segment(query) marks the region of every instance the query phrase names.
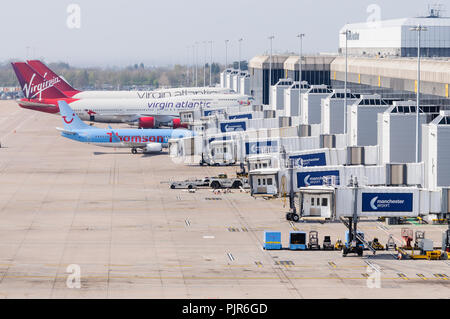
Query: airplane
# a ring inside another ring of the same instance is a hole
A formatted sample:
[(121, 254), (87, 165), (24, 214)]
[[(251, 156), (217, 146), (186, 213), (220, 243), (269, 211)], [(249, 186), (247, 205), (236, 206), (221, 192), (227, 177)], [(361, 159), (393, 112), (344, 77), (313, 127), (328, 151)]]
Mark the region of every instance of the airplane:
[(109, 125), (108, 129), (97, 128), (84, 123), (75, 113), (66, 101), (60, 100), (58, 104), (63, 124), (63, 128), (55, 128), (61, 132), (61, 136), (76, 141), (95, 145), (105, 147), (126, 148), (130, 148), (133, 154), (137, 154), (139, 148), (145, 153), (150, 153), (161, 152), (163, 148), (168, 147), (168, 140), (172, 138), (179, 138), (193, 136), (194, 132), (183, 129), (150, 129), (146, 130), (138, 129), (112, 129)]
[(207, 94), (231, 94), (235, 92), (231, 89), (216, 87), (188, 87), (159, 89), (148, 91), (80, 91), (72, 87), (63, 77), (59, 76), (40, 60), (27, 60), (28, 65), (41, 75), (45, 79), (50, 82), (53, 82), (55, 87), (68, 97), (81, 99), (92, 98), (128, 98), (135, 99), (133, 98), (145, 99), (156, 98), (173, 97), (186, 95)]
[(174, 128), (185, 127), (179, 117), (181, 111), (199, 109), (212, 109), (216, 108), (251, 104), (251, 97), (239, 94), (219, 94), (187, 95), (168, 98), (132, 99), (111, 98), (107, 99), (80, 99), (67, 96), (55, 87), (55, 83), (60, 83), (58, 78), (46, 80), (36, 71), (24, 62), (16, 62), (12, 65), (23, 91), (25, 98), (18, 100), (19, 107), (50, 113), (59, 113), (57, 100), (65, 100), (82, 120), (88, 120), (93, 122), (138, 124), (139, 128), (152, 128), (166, 125)]

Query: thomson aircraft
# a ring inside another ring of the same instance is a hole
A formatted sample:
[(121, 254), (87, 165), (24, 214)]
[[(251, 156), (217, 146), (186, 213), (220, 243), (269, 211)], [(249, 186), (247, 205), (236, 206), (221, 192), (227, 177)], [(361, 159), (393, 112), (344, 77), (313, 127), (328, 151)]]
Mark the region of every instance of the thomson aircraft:
[(65, 94), (66, 96), (79, 99), (96, 98), (103, 98), (101, 99), (112, 98), (148, 99), (155, 98), (174, 97), (187, 95), (214, 94), (231, 94), (235, 92), (230, 89), (215, 87), (192, 87), (170, 88), (147, 91), (122, 91), (80, 91), (72, 87), (63, 77), (59, 76), (43, 63), (39, 60), (28, 60), (27, 63), (48, 82), (53, 82), (55, 87)]
[(203, 110), (244, 105), (249, 105), (252, 99), (248, 95), (234, 94), (204, 94), (198, 95), (194, 94), (167, 98), (156, 98), (143, 99), (139, 98), (129, 99), (122, 98), (96, 99), (80, 99), (67, 96), (54, 86), (58, 79), (46, 80), (37, 72), (27, 64), (23, 62), (12, 63), (25, 97), (17, 101), (20, 107), (50, 113), (59, 113), (58, 100), (65, 100), (81, 119), (94, 122), (138, 124), (139, 128), (151, 128), (166, 125), (176, 128), (182, 126), (179, 116), (180, 111), (198, 109)]
[(80, 142), (92, 144), (105, 147), (126, 148), (130, 148), (132, 153), (136, 154), (140, 148), (144, 153), (149, 152), (161, 152), (163, 147), (167, 147), (169, 138), (177, 138), (193, 136), (193, 132), (183, 129), (150, 129), (146, 130), (138, 129), (113, 129), (110, 127), (107, 129), (101, 129), (86, 124), (80, 119), (65, 101), (58, 101), (59, 108), (63, 124), (63, 128), (56, 128), (61, 132), (61, 136)]

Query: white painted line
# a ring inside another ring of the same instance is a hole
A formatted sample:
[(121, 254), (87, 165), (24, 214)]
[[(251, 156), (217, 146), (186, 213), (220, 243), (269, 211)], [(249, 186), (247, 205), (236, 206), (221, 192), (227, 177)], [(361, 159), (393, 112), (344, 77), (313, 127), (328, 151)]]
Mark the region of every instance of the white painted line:
[(214, 236), (203, 236), (204, 239), (213, 239), (216, 237)]
[(381, 267), (378, 265), (373, 263), (368, 260), (364, 260), (365, 263), (370, 267), (376, 271), (380, 272), (381, 271)]

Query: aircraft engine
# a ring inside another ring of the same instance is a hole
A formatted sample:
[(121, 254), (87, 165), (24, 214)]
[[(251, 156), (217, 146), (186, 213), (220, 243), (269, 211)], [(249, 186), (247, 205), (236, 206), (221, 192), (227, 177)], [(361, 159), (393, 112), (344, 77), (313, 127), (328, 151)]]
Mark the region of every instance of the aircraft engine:
[(187, 123), (181, 123), (181, 119), (177, 118), (176, 118), (172, 120), (172, 125), (173, 129), (182, 128), (188, 128)]
[(139, 119), (139, 128), (150, 129), (155, 127), (155, 118), (153, 117), (142, 117), (140, 118)]
[(162, 144), (160, 143), (148, 143), (144, 149), (144, 152), (147, 153), (161, 152), (162, 150)]

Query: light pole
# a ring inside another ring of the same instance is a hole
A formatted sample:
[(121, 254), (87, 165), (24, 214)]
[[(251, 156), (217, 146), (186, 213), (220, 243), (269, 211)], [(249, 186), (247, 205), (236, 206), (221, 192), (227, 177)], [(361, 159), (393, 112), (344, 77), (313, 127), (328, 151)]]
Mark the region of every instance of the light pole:
[(271, 86), (272, 78), (271, 80), (272, 64), (272, 42), (274, 38), (273, 34), (272, 36), (269, 36), (268, 38), (270, 41), (270, 52), (269, 69), (269, 80), (268, 91), (269, 105), (270, 103), (270, 98)]
[(212, 86), (212, 49), (213, 41), (209, 41), (210, 45), (210, 70), (209, 70), (210, 72), (210, 76), (209, 85)]
[(204, 47), (204, 57), (203, 74), (203, 86), (206, 87), (206, 71), (207, 55), (207, 41), (203, 41)]
[(199, 43), (197, 42), (195, 42), (196, 50), (195, 67), (195, 86), (198, 87), (198, 51)]
[(349, 30), (345, 30), (345, 31), (340, 34), (346, 35), (345, 36), (345, 73), (344, 92), (344, 134), (347, 134), (347, 90), (348, 70), (348, 43), (348, 36), (350, 32)]
[(189, 57), (190, 46), (185, 47), (187, 48), (187, 56), (186, 73), (186, 86), (189, 86), (189, 64), (190, 60)]
[(304, 33), (301, 33), (296, 36), (299, 38), (299, 90), (298, 94), (299, 104), (299, 110), (303, 109), (302, 108), (301, 90), (302, 86), (302, 44), (302, 40), (305, 35)]
[(241, 39), (238, 39), (239, 45), (239, 55), (238, 68), (240, 72), (241, 70), (241, 44), (243, 40), (243, 38), (239, 38)]
[(229, 40), (225, 40), (225, 68), (226, 70), (228, 66), (227, 53), (227, 49)]
[(419, 128), (419, 118), (420, 96), (420, 46), (421, 32), (423, 31), (427, 31), (427, 28), (421, 25), (418, 25), (415, 27), (410, 28), (410, 31), (416, 31), (417, 33), (417, 87), (416, 108), (416, 152), (415, 156), (416, 162), (419, 162)]
[(194, 70), (195, 66), (195, 47), (196, 46), (192, 45), (192, 85), (194, 85), (195, 79), (195, 74)]

